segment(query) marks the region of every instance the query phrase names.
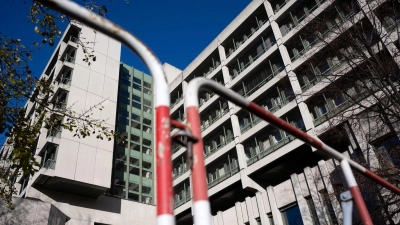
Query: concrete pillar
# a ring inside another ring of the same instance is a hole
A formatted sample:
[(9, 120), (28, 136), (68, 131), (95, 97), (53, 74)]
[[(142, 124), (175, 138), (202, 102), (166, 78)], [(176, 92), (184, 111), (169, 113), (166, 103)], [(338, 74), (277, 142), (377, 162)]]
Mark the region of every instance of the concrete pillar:
[[(291, 60), (286, 47), (284, 46), (286, 45), (280, 44), (282, 45), (278, 45), (279, 51), (281, 55), (283, 62), (286, 68), (287, 67), (291, 65)], [(291, 67), (290, 66), (287, 70), (291, 71)]]
[(241, 144), (236, 144), (236, 148), (238, 159), (239, 166), (240, 170), (247, 168), (247, 158), (244, 151), (244, 146)]
[(270, 3), (268, 2), (270, 1), (264, 1), (264, 6), (265, 8), (270, 22), (274, 20), (274, 12), (272, 7)]
[(307, 168), (304, 168), (304, 172), (310, 193), (314, 204), (318, 219), (321, 225), (326, 225), (330, 224), (328, 222), (329, 220), (324, 209), (324, 207), (321, 201), (319, 193), (317, 190), (314, 179), (312, 175), (311, 169), (309, 167), (305, 167)]
[(217, 214), (218, 225), (224, 225), (223, 219), (223, 215), (221, 211), (218, 211)]
[(266, 214), (265, 206), (262, 194), (261, 192), (256, 192), (256, 197), (258, 209), (259, 216), (261, 221), (261, 224), (266, 225), (272, 225), (269, 222), (268, 218)]
[(247, 209), (248, 216), (249, 220), (249, 224), (252, 225), (257, 225), (257, 222), (256, 222), (253, 210), (251, 199), (250, 197), (246, 197), (245, 200), (246, 205)]
[(232, 125), (233, 133), (235, 139), (235, 143), (237, 144), (240, 143), (240, 139), (239, 138), (241, 134), (240, 126), (239, 124), (239, 120), (237, 115), (233, 114), (232, 116), (231, 114), (231, 121)]
[(295, 194), (297, 202), (299, 206), (301, 215), (304, 225), (313, 225), (313, 221), (311, 215), (311, 213), (308, 207), (307, 202), (303, 196), (301, 189), (299, 180), (298, 179), (297, 174), (292, 174), (291, 176), (291, 180), (292, 184)]
[(267, 188), (267, 192), (270, 205), (271, 211), (272, 211), (273, 219), (275, 225), (283, 225), (283, 222), (280, 211), (279, 210), (277, 207), (277, 206), (274, 194), (273, 188), (272, 186), (268, 186)]
[(246, 202), (241, 202), (240, 204), (242, 212), (243, 220), (244, 223), (248, 223), (249, 221), (249, 217), (247, 209)]
[(182, 86), (183, 96), (185, 96), (187, 89), (188, 84), (187, 81), (183, 80), (182, 82)]
[(279, 47), (282, 43), (282, 35), (279, 28), (278, 24), (274, 21), (270, 21), (272, 30), (277, 44)]
[(220, 55), (221, 65), (223, 61), (224, 63), (226, 60), (225, 48), (221, 45), (218, 46), (219, 57)]
[(238, 224), (243, 225), (244, 223), (242, 211), (241, 207), (241, 203), (240, 202), (236, 202), (235, 204), (235, 208), (238, 221)]
[(228, 67), (224, 64), (226, 63), (222, 64), (222, 71), (224, 83), (225, 87), (229, 88), (230, 87), (229, 84), (231, 80)]
[(342, 221), (343, 217), (342, 212), (340, 205), (340, 203), (336, 197), (330, 178), (328, 170), (326, 164), (324, 163), (326, 162), (321, 160), (321, 161), (318, 162), (318, 164), (323, 180), (325, 188), (326, 189), (331, 201), (332, 205), (336, 218), (340, 221)]
[(298, 107), (307, 131), (311, 130), (311, 129), (315, 128), (312, 117), (311, 116), (310, 112), (307, 105), (303, 102), (299, 102), (301, 103), (298, 103)]

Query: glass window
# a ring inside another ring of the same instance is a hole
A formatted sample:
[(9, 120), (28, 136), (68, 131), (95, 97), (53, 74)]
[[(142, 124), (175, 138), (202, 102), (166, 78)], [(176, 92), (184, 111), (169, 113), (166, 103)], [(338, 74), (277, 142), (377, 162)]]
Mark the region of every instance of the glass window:
[(151, 89), (152, 85), (151, 84), (144, 81), (143, 86), (144, 84), (144, 87)]
[(301, 217), (300, 210), (298, 205), (295, 205), (295, 206), (285, 210), (281, 212), (284, 225), (303, 225), (303, 222)]
[(143, 144), (149, 146), (151, 146), (152, 142), (153, 141), (143, 138)]
[(131, 116), (132, 121), (133, 120), (140, 121), (140, 115), (139, 115), (132, 113)]
[(131, 149), (136, 151), (140, 151), (140, 145), (135, 143), (131, 142)]
[(141, 86), (134, 83), (132, 86), (132, 88), (137, 90), (141, 91)]
[(127, 90), (125, 90), (121, 89), (120, 92), (120, 96), (122, 96), (128, 98), (129, 98), (130, 94)]
[(131, 135), (131, 141), (138, 142), (139, 144), (140, 140), (140, 137), (136, 135), (132, 134)]
[(152, 112), (152, 108), (151, 107), (143, 106), (143, 111), (151, 114)]
[(139, 184), (133, 182), (129, 182), (129, 190), (139, 192)]
[(146, 132), (151, 134), (152, 132), (152, 128), (148, 126), (143, 125), (143, 130)]
[(132, 102), (132, 107), (139, 109), (141, 109), (141, 104), (140, 103)]
[(130, 158), (130, 164), (132, 165), (139, 166), (139, 161), (141, 160), (131, 157)]
[(122, 103), (127, 105), (131, 104), (130, 103), (129, 99), (122, 96), (121, 95), (119, 99), (120, 103)]
[(130, 85), (130, 81), (125, 79), (121, 79), (121, 83), (129, 87)]
[(147, 125), (151, 125), (152, 123), (153, 122), (149, 119), (145, 118), (143, 119), (143, 123)]
[(143, 173), (142, 176), (149, 179), (152, 179), (152, 172), (144, 170), (143, 169)]
[(141, 102), (141, 97), (134, 94), (132, 94), (132, 98), (134, 101)]
[(128, 193), (128, 199), (135, 201), (139, 201), (139, 195), (134, 193)]
[(135, 128), (140, 130), (140, 122), (135, 121), (131, 121), (131, 127)]
[(139, 78), (133, 77), (133, 82), (134, 82), (140, 85), (141, 84), (141, 80)]
[(152, 163), (150, 162), (142, 161), (142, 166), (143, 168), (151, 170), (152, 168)]
[(127, 73), (121, 73), (121, 78), (129, 80), (130, 79), (130, 75)]
[(140, 169), (135, 167), (132, 167), (131, 165), (129, 172), (131, 174), (133, 174), (139, 176), (140, 174)]
[(144, 99), (143, 102), (144, 104), (151, 107), (151, 101), (150, 101), (146, 99)]
[(150, 187), (143, 185), (142, 188), (142, 193), (144, 194), (148, 194), (148, 195), (152, 194), (152, 187)]

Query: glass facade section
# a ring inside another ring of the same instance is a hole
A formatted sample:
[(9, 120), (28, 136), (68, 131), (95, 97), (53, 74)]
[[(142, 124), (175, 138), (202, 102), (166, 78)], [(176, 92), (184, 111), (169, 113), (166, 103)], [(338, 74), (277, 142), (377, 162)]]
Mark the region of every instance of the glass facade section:
[(115, 144), (114, 155), (112, 185), (111, 194), (118, 197), (135, 201), (147, 204), (154, 204), (154, 171), (153, 140), (153, 88), (153, 84), (152, 77), (125, 64), (120, 64), (120, 78), (118, 94), (116, 130), (121, 136), (120, 140)]

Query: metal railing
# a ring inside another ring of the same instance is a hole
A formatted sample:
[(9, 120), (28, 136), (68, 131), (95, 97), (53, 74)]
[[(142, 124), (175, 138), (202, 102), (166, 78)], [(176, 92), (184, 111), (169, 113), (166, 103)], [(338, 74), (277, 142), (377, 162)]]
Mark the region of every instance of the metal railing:
[(187, 193), (183, 195), (182, 199), (178, 200), (175, 199), (174, 204), (174, 208), (176, 208), (182, 205), (191, 200), (190, 192), (191, 191), (187, 190)]
[(239, 167), (235, 166), (234, 168), (233, 166), (231, 170), (227, 171), (222, 175), (213, 180), (208, 183), (208, 187), (209, 189), (213, 187), (227, 179), (235, 174), (239, 172)]
[(202, 123), (201, 127), (201, 131), (203, 131), (209, 127), (225, 115), (229, 112), (229, 109), (228, 108), (220, 110), (220, 114), (214, 118), (208, 119), (204, 121), (209, 121), (208, 124)]
[(210, 156), (234, 140), (234, 139), (231, 135), (230, 137), (226, 137), (226, 140), (219, 143), (218, 145), (211, 149), (207, 151), (208, 150), (203, 150), (205, 151), (204, 156), (206, 158)]

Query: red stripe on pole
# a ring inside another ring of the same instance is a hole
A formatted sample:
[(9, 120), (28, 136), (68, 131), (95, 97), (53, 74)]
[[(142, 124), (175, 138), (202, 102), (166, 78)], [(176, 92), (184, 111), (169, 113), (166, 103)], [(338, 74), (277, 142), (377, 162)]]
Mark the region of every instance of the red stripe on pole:
[(199, 112), (197, 107), (193, 106), (187, 108), (186, 112), (187, 116), (187, 126), (191, 131), (194, 136), (200, 138), (193, 146), (193, 157), (192, 178), (192, 182), (193, 198), (194, 202), (201, 200), (205, 200), (208, 201), (208, 196), (207, 191), (208, 189), (206, 177), (206, 172), (204, 160), (203, 145), (203, 141), (201, 137), (200, 118)]
[(395, 186), (382, 178), (375, 174), (369, 170), (366, 170), (365, 172), (365, 176), (366, 176), (373, 180), (377, 183), (388, 189), (394, 193), (398, 195), (400, 195), (400, 189)]
[(158, 106), (156, 109), (156, 151), (157, 185), (157, 215), (169, 214), (173, 215), (173, 198), (172, 175), (171, 148), (170, 129), (169, 107), (165, 106)]
[(264, 109), (252, 102), (251, 101), (248, 107), (248, 110), (256, 115), (261, 118), (265, 120), (276, 127), (283, 130), (299, 139), (308, 144), (318, 149), (319, 149), (323, 146), (322, 142), (310, 136), (309, 135), (293, 126), (284, 120), (281, 119), (268, 112)]
[(349, 188), (352, 196), (354, 200), (356, 206), (360, 215), (362, 221), (364, 225), (373, 225), (371, 218), (367, 209), (364, 201), (358, 186), (354, 186)]
[(170, 120), (171, 126), (175, 128), (177, 128), (182, 130), (186, 130), (186, 126), (185, 124), (175, 120)]

